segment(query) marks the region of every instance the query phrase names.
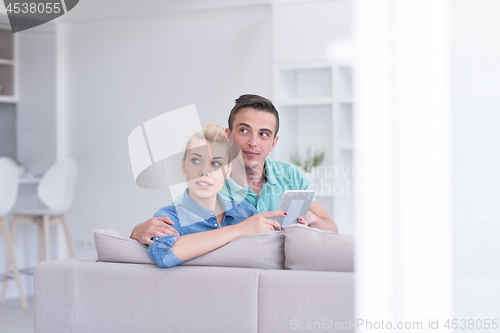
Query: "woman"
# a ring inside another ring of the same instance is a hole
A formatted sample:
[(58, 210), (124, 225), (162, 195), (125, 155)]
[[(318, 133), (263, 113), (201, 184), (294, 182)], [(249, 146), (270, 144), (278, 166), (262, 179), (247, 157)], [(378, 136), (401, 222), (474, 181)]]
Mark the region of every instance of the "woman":
[(183, 172), (186, 176), (188, 187), (181, 199), (174, 205), (164, 207), (157, 211), (154, 217), (168, 216), (174, 223), (173, 227), (178, 231), (180, 236), (169, 235), (162, 237), (155, 237), (154, 242), (148, 249), (149, 256), (158, 266), (163, 268), (175, 266), (220, 247), (237, 238), (262, 232), (281, 228), (280, 224), (269, 218), (274, 217), (285, 216), (286, 213), (277, 211), (255, 214), (256, 210), (253, 206), (245, 202), (225, 201), (218, 193), (231, 173), (230, 152), (230, 143), (223, 128), (214, 124), (203, 127), (203, 133), (195, 134), (187, 143), (185, 153), (181, 163)]

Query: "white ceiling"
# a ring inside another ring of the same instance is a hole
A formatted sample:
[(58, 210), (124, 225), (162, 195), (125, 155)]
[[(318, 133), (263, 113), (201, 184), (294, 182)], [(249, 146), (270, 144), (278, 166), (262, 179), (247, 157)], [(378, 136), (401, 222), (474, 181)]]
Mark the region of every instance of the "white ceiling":
[(58, 19), (60, 22), (70, 22), (96, 20), (125, 17), (156, 15), (175, 12), (179, 12), (197, 10), (204, 10), (220, 8), (262, 5), (271, 4), (272, 0), (176, 0), (80, 0), (73, 10)]
[[(119, 18), (157, 15), (178, 12), (215, 9), (265, 5), (279, 5), (297, 3), (332, 1), (332, 0), (81, 0), (71, 11), (57, 19), (53, 22), (76, 22)], [(4, 21), (8, 24), (5, 7), (2, 0), (0, 7), (0, 21)], [(351, 1), (349, 0), (333, 0), (334, 1)]]

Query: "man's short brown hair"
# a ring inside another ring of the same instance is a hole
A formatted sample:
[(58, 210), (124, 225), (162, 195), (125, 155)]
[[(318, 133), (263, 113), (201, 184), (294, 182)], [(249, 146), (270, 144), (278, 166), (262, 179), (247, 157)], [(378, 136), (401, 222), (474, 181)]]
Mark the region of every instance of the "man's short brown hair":
[(245, 108), (252, 108), (259, 111), (268, 112), (274, 115), (276, 119), (276, 130), (274, 134), (275, 138), (277, 134), (279, 129), (279, 116), (277, 111), (271, 101), (261, 96), (248, 94), (239, 96), (239, 98), (235, 100), (235, 105), (231, 111), (229, 116), (228, 123), (228, 127), (232, 132), (234, 119), (236, 114), (240, 109)]

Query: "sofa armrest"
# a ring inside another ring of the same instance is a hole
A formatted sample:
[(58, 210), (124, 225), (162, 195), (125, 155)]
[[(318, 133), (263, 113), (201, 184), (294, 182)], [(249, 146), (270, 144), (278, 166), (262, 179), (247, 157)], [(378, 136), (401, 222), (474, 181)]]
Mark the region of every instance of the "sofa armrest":
[(35, 304), (35, 332), (46, 332), (60, 333), (73, 332), (74, 276), (75, 268), (83, 262), (89, 262), (92, 258), (85, 258), (81, 260), (47, 261), (39, 263), (35, 268), (34, 282)]

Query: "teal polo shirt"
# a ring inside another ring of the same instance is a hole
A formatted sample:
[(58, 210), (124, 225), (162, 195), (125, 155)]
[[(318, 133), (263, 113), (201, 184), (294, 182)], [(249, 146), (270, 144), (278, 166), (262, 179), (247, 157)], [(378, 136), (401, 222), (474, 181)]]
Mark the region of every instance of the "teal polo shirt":
[[(244, 201), (250, 204), (256, 208), (258, 213), (277, 210), (283, 194), (287, 190), (311, 190), (309, 181), (296, 166), (291, 164), (272, 160), (265, 158), (265, 172), (266, 180), (261, 189), (258, 195), (248, 187), (242, 187), (237, 184), (230, 178), (219, 193), (225, 200)], [(317, 201), (314, 197), (312, 201)]]

